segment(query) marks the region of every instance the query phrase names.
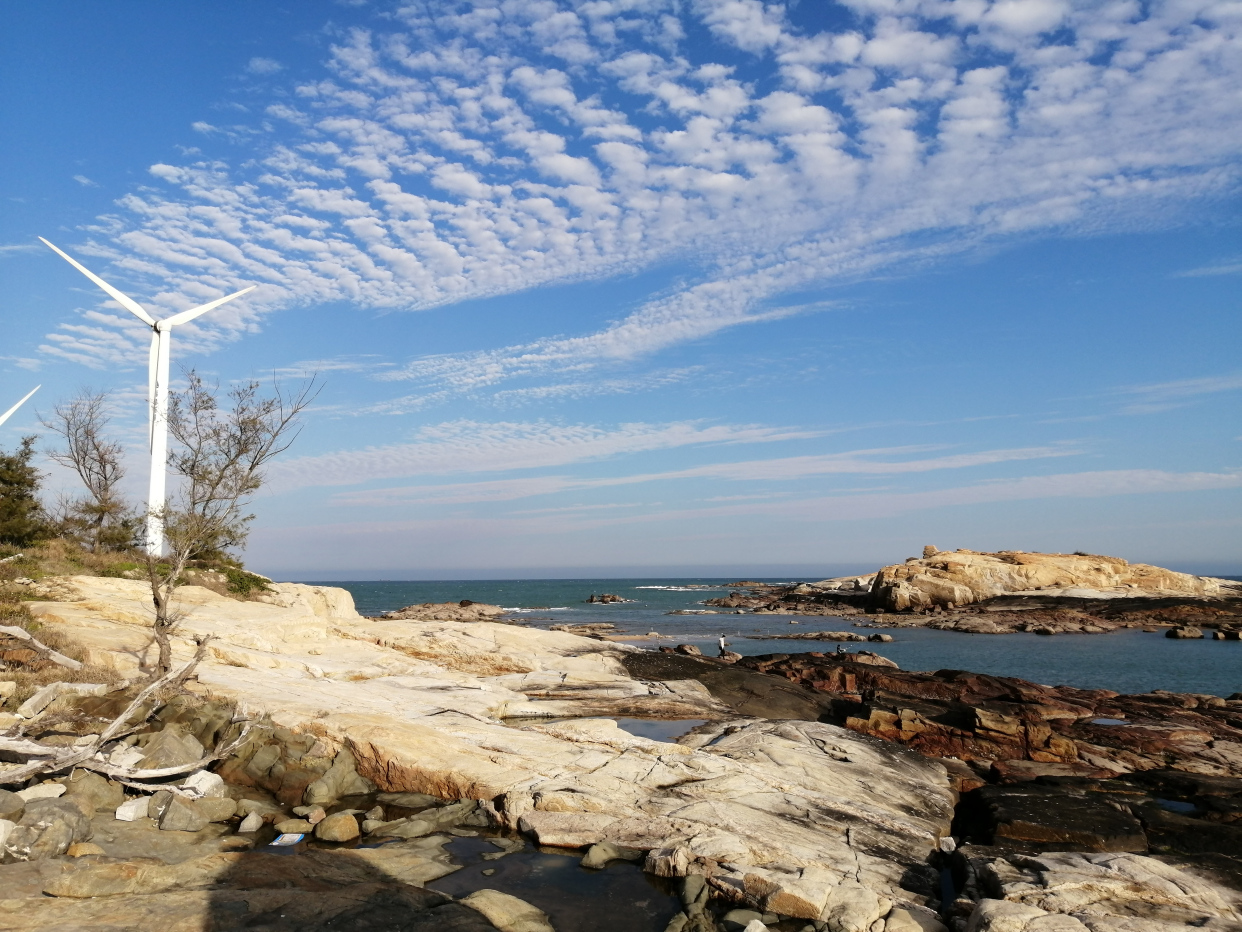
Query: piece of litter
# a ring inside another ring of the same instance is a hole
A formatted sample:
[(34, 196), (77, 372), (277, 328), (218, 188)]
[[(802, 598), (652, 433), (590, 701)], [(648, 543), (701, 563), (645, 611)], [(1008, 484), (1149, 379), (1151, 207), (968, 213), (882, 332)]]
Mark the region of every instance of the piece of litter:
[(283, 833), (271, 842), (269, 846), (292, 846), (297, 844), (302, 841), (306, 836), (302, 833)]

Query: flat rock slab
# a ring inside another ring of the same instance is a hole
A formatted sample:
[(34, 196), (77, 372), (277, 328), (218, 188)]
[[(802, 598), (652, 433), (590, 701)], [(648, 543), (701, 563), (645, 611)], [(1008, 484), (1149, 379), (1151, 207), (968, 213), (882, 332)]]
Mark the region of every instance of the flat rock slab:
[(1235, 931), (1242, 920), (1234, 895), (1209, 880), (1149, 857), (1132, 854), (1062, 854), (1010, 859), (982, 857), (973, 861), (986, 893), (970, 922), (971, 932), (1018, 932), (1046, 930), (1105, 932), (1167, 932), (1192, 927)]

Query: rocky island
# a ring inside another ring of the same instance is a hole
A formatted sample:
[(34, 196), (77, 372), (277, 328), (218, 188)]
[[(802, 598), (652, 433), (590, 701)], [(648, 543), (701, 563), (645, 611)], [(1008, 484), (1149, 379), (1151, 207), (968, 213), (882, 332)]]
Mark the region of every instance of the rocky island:
[(1101, 633), (1127, 627), (1204, 627), (1221, 632), (1221, 639), (1233, 638), (1242, 627), (1242, 582), (1187, 574), (1109, 556), (1012, 552), (982, 553), (968, 550), (942, 551), (929, 544), (921, 557), (881, 568), (874, 573), (785, 586), (750, 583), (724, 597), (707, 600), (704, 604), (764, 613), (835, 616), (868, 614), (868, 624), (895, 627), (923, 627), (979, 633)]
[[(197, 585), (178, 589), (177, 663), (200, 659), (181, 691), (147, 702), (153, 713), (70, 769), (18, 780), (13, 748), (94, 749), (104, 725), (135, 700), (152, 659), (150, 589), (128, 579), (75, 576), (24, 584), (31, 629), (80, 666), (71, 682), (37, 686), (52, 660), (16, 644), (2, 651), (0, 730), (0, 929), (393, 929), (536, 932), (557, 928), (551, 912), (488, 884), (489, 866), (472, 889), (445, 886), (464, 871), (453, 846), (477, 838), (497, 866), (528, 851), (572, 851), (589, 871), (629, 861), (660, 882), (669, 932), (830, 930), (834, 932), (1161, 932), (1179, 927), (1242, 930), (1242, 698), (1072, 690), (959, 671), (911, 673), (855, 655), (785, 654), (717, 660), (498, 622), (486, 606), (458, 603), (417, 606), (380, 618), (361, 618), (344, 589), (273, 583), (261, 597), (242, 601)], [(932, 555), (902, 575), (880, 573), (864, 591), (924, 592), (922, 578), (989, 561)], [(690, 720), (674, 741), (640, 737), (617, 724), (630, 719)], [(1049, 565), (996, 558), (1005, 571), (1039, 581)], [(818, 584), (813, 600), (848, 591)], [(1175, 598), (1225, 599), (1204, 589)]]

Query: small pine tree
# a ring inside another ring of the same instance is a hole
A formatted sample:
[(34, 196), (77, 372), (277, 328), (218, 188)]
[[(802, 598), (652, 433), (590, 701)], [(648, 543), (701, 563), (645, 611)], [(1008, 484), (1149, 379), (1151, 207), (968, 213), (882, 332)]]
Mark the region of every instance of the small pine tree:
[(43, 475), (31, 464), (36, 436), (24, 437), (15, 453), (0, 452), (0, 542), (16, 546), (25, 546), (45, 536), (47, 531), (45, 515), (38, 495)]

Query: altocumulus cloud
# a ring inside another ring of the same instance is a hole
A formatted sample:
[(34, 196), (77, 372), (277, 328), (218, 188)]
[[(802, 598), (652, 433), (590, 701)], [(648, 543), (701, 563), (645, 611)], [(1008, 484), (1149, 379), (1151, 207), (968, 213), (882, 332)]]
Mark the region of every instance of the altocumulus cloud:
[[(466, 391), (522, 375), (632, 358), (721, 329), (792, 312), (780, 296), (808, 285), (963, 248), (988, 237), (1068, 225), (1097, 228), (1234, 186), (1242, 142), (1242, 59), (1235, 5), (1210, 2), (1060, 2), (1056, 0), (857, 0), (819, 5), (824, 28), (798, 27), (782, 5), (746, 0), (508, 0), (397, 6), (376, 30), (354, 29), (333, 48), (322, 77), (274, 98), (243, 159), (154, 165), (151, 186), (133, 192), (95, 226), (83, 250), (108, 259), (147, 286), (161, 312), (253, 281), (265, 286), (246, 307), (235, 306), (188, 337), (204, 349), (255, 325), (265, 310), (336, 299), (371, 308), (417, 309), (568, 280), (604, 277), (678, 259), (693, 263), (697, 276), (602, 330), (491, 350), (468, 358), (418, 360), (388, 377), (443, 383), (447, 391)], [(48, 339), (43, 351), (104, 365), (139, 334), (106, 309)], [(256, 58), (250, 70), (276, 75), (274, 68)], [(452, 381), (469, 361), (469, 382)]]

